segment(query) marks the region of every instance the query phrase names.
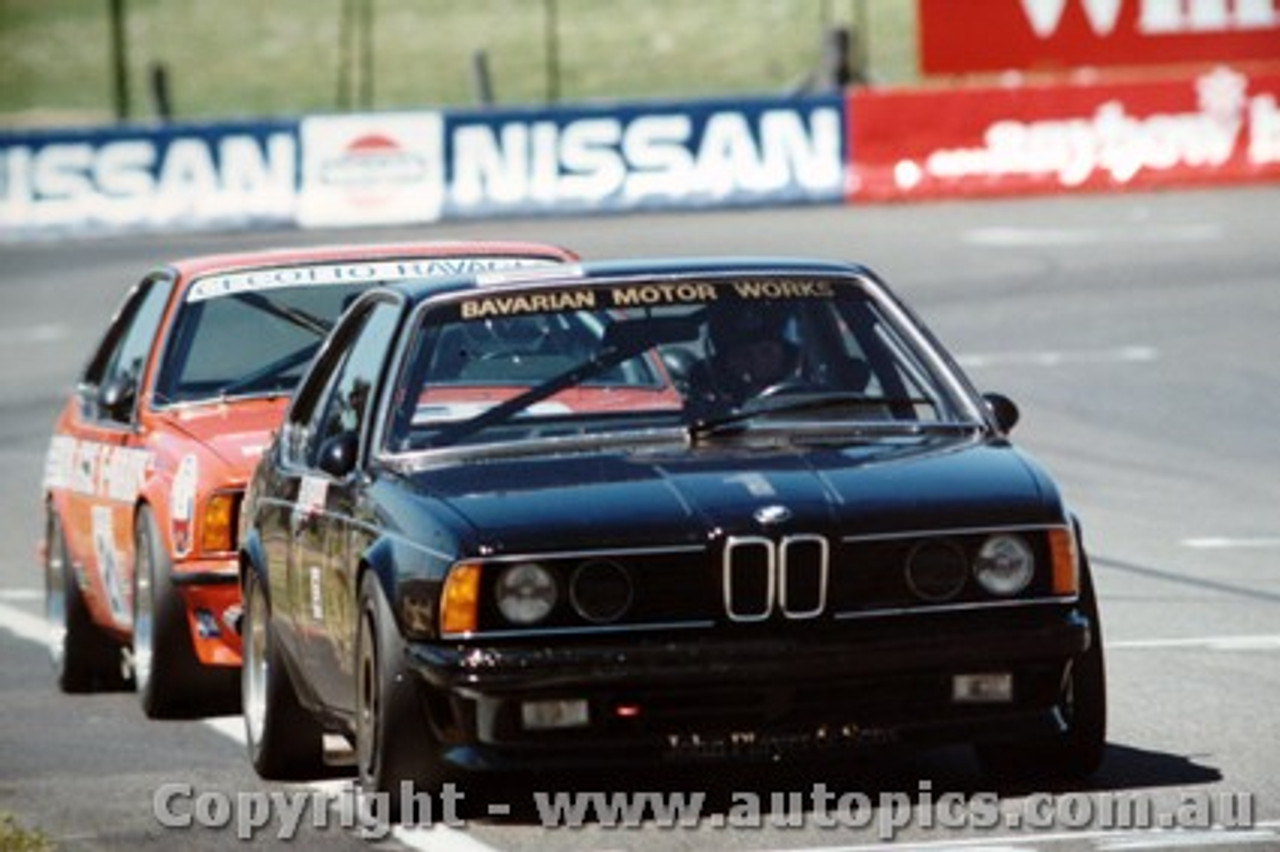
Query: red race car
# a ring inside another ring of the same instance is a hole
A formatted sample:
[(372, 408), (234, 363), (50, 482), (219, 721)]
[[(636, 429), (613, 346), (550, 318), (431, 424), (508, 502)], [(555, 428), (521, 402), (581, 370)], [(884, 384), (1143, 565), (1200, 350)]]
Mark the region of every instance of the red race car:
[(60, 686), (66, 693), (136, 686), (145, 713), (152, 717), (199, 715), (238, 708), (241, 608), (236, 555), (238, 515), (245, 486), (297, 382), (343, 309), (370, 285), (569, 261), (577, 256), (556, 246), (515, 242), (428, 242), (268, 251), (187, 259), (151, 271), (127, 294), (56, 422), (47, 458), (43, 492), (48, 517), (42, 546), (51, 651)]

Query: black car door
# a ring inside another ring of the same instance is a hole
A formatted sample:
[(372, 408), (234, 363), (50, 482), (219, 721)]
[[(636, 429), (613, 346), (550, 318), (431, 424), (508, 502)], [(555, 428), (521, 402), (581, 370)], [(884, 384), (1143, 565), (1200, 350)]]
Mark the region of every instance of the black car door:
[(354, 309), (334, 332), (328, 347), (304, 386), (314, 392), (299, 397), (299, 409), (291, 413), (291, 429), (295, 429), (294, 470), (298, 485), (289, 523), (292, 531), (288, 569), (288, 594), (296, 652), (312, 691), (324, 704), (343, 711), (353, 708), (353, 676), (358, 607), (356, 575), (360, 554), (351, 547), (353, 510), (367, 478), (361, 462), (382, 373), (401, 313), (398, 302), (373, 298)]

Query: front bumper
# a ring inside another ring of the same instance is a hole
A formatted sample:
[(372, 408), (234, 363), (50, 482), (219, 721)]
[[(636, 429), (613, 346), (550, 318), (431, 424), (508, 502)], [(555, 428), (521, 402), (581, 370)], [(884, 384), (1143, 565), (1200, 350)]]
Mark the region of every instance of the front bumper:
[(238, 621), (241, 613), (241, 591), (238, 582), (238, 564), (235, 559), (188, 560), (175, 565), (170, 579), (185, 606), (194, 654), (203, 666), (232, 667), (241, 665), (241, 640), (237, 630)]
[[(1066, 668), (1090, 646), (1093, 626), (1074, 606), (1054, 606), (959, 615), (895, 617), (854, 625), (813, 625), (816, 629), (724, 631), (539, 644), (452, 645), (414, 644), (409, 648), (409, 666), (420, 680), (424, 716), (447, 762), (466, 770), (564, 768), (706, 759), (773, 759), (791, 754), (873, 745), (969, 742), (1047, 735), (1064, 730), (1059, 707)], [(525, 701), (585, 700), (590, 721), (581, 727), (527, 731), (521, 717)], [(955, 674), (1012, 674), (1012, 700), (986, 703), (959, 702), (951, 693)]]

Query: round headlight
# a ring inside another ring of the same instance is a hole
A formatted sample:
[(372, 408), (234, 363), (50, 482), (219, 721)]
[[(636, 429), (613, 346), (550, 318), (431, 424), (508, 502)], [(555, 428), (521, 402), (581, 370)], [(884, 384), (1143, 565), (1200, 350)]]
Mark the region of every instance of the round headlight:
[(535, 563), (520, 563), (507, 568), (499, 575), (496, 585), (496, 600), (499, 611), (509, 622), (519, 625), (528, 625), (536, 623), (546, 618), (555, 606), (558, 598), (558, 591), (555, 579), (547, 569)]
[(908, 557), (906, 565), (906, 582), (911, 591), (921, 600), (931, 603), (942, 603), (955, 598), (964, 587), (968, 567), (966, 557), (959, 547), (949, 542), (925, 542), (915, 547)]
[(1030, 545), (1022, 537), (1011, 535), (996, 535), (987, 539), (980, 548), (973, 566), (974, 575), (982, 586), (991, 594), (1003, 597), (1016, 595), (1028, 586), (1034, 574), (1035, 562)]
[(606, 624), (616, 621), (624, 615), (632, 602), (633, 590), (630, 576), (623, 568), (614, 562), (599, 559), (584, 562), (575, 571), (570, 584), (570, 600), (576, 612), (587, 621), (598, 624)]

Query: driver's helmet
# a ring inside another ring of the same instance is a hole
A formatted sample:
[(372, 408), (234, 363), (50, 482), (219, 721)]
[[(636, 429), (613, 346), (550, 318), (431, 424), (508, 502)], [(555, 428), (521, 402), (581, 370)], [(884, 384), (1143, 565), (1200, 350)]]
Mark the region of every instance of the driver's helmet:
[(799, 362), (799, 348), (794, 341), (794, 325), (786, 306), (773, 302), (718, 302), (709, 308), (707, 336), (707, 347), (713, 379), (734, 396), (749, 396), (783, 381), (794, 374)]
[(725, 355), (738, 346), (748, 345), (761, 340), (776, 339), (791, 342), (788, 338), (788, 315), (786, 310), (776, 303), (747, 301), (716, 302), (709, 307), (707, 334), (710, 352), (715, 355)]

